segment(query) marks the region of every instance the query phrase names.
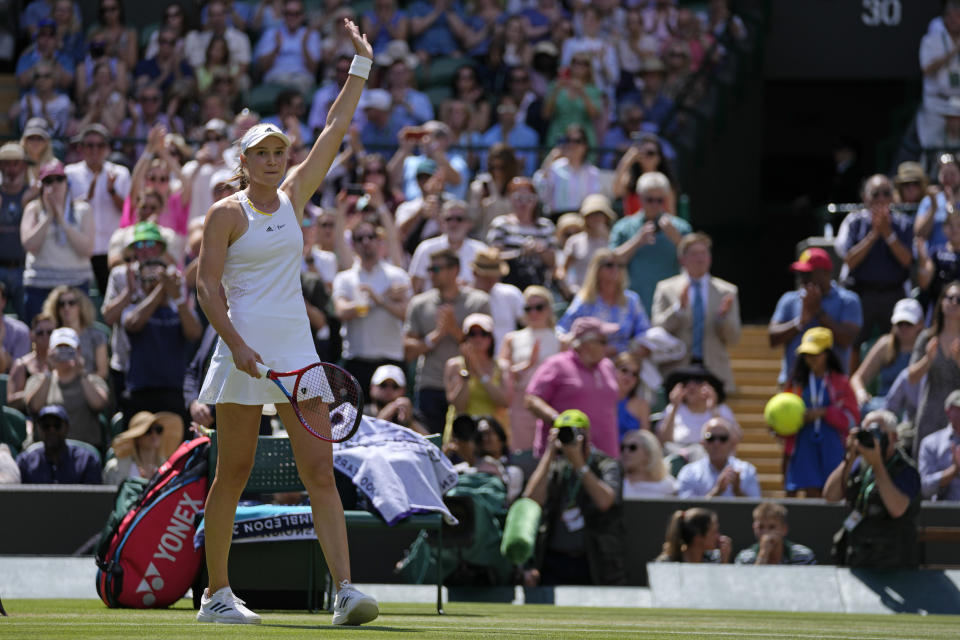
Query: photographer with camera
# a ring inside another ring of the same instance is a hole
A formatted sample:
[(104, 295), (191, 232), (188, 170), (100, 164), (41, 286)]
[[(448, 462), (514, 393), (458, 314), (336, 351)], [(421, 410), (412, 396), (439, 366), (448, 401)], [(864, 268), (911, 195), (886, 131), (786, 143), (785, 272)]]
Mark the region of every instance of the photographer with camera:
[(622, 545), (620, 509), (622, 476), (619, 462), (590, 445), (591, 424), (587, 415), (575, 408), (563, 412), (555, 419), (549, 432), (547, 448), (526, 486), (523, 496), (539, 503), (544, 508), (534, 558), (534, 567), (525, 572), (526, 586), (564, 584), (624, 584), (626, 576)]
[[(65, 437), (83, 441), (98, 447), (104, 447), (98, 413), (106, 407), (109, 393), (106, 383), (96, 374), (85, 372), (83, 356), (80, 352), (80, 340), (75, 330), (63, 326), (53, 331), (49, 339), (48, 358), (49, 370), (32, 375), (27, 381), (24, 394), (28, 411), (35, 416), (47, 405), (61, 405), (68, 416), (69, 428)], [(36, 432), (33, 439), (39, 439)]]
[(914, 462), (897, 445), (897, 418), (891, 411), (880, 410), (867, 413), (860, 428), (851, 431), (845, 442), (846, 452), (845, 458), (830, 475), (824, 487), (823, 496), (828, 501), (845, 500), (848, 515), (841, 528), (834, 536), (834, 559), (838, 565), (854, 567), (887, 568), (913, 568), (917, 566), (916, 518), (920, 508), (921, 494), (921, 479)]

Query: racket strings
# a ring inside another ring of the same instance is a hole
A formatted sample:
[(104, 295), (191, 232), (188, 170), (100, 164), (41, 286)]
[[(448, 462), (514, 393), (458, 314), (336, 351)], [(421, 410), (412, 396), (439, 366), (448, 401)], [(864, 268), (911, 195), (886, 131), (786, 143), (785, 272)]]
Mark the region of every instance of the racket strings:
[(359, 413), (362, 409), (362, 393), (354, 378), (346, 372), (338, 368), (330, 366), (315, 366), (304, 372), (297, 381), (296, 402), (311, 431), (315, 430), (315, 434), (336, 441), (348, 438), (354, 431)]

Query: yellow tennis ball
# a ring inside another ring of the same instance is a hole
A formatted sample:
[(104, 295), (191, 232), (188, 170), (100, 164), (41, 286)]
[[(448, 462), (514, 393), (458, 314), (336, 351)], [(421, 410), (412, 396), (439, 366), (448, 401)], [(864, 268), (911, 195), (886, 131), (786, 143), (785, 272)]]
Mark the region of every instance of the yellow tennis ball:
[(806, 408), (802, 398), (793, 393), (783, 392), (775, 395), (767, 402), (764, 411), (764, 417), (766, 422), (778, 435), (785, 436), (796, 434), (802, 426), (804, 413)]

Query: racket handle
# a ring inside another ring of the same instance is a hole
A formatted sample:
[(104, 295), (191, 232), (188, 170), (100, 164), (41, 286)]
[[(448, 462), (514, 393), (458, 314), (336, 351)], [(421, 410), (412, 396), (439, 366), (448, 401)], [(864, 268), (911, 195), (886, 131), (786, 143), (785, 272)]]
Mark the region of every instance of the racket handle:
[(272, 370), (262, 363), (258, 362), (256, 364), (258, 370), (262, 376), (266, 378), (270, 372)]

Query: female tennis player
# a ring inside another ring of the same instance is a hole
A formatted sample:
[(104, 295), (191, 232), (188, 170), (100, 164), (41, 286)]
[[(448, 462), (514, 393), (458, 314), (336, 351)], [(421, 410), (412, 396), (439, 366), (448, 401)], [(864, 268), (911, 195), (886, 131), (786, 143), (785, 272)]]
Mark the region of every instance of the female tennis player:
[[(253, 125), (240, 141), (239, 192), (212, 205), (206, 216), (199, 259), (198, 300), (220, 337), (198, 400), (216, 406), (218, 453), (216, 473), (205, 506), (206, 554), (209, 582), (197, 620), (204, 622), (256, 624), (262, 620), (231, 591), (228, 579), (228, 556), (237, 504), (254, 462), (262, 404), (274, 402), (287, 430), (301, 477), (310, 497), (315, 530), (332, 577), (338, 586), (332, 624), (358, 625), (375, 619), (379, 613), (376, 600), (356, 590), (350, 583), (349, 556), (343, 508), (334, 482), (332, 445), (315, 438), (302, 428), (287, 398), (275, 385), (258, 374), (258, 361), (279, 372), (301, 368), (317, 360), (301, 290), (302, 233), (300, 227), (305, 204), (323, 181), (350, 124), (372, 64), (372, 47), (351, 20), (344, 21), (356, 51), (345, 85), (329, 111), (327, 122), (305, 161), (286, 174), (289, 139), (279, 128), (269, 124)], [(222, 281), (226, 299), (219, 293)]]

